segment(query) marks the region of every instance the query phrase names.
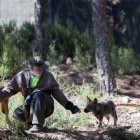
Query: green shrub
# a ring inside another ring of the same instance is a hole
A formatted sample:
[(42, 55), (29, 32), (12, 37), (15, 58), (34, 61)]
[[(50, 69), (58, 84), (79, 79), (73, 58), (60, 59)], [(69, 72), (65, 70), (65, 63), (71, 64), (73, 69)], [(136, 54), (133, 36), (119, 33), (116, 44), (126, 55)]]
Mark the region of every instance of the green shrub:
[[(49, 27), (48, 36), (49, 48), (49, 52), (48, 52), (50, 59), (55, 58), (56, 58), (56, 62), (57, 61), (63, 62), (68, 57), (72, 57), (70, 58), (74, 59), (74, 63), (80, 63), (79, 65), (81, 66), (81, 62), (82, 64), (84, 62), (83, 66), (88, 61), (90, 61), (90, 57), (92, 54), (93, 47), (93, 43), (91, 38), (88, 39), (86, 34), (83, 32), (78, 31), (73, 25), (71, 22), (67, 22), (69, 23), (65, 26), (64, 27), (61, 23), (57, 22), (56, 24)], [(86, 54), (86, 55), (88, 58), (85, 57), (85, 52)], [(82, 61), (79, 61), (80, 60)]]
[(13, 47), (12, 50), (8, 44), (4, 44), (3, 47), (3, 51), (0, 61), (1, 66), (0, 67), (0, 76), (4, 78), (7, 77), (12, 76), (18, 71), (20, 71), (21, 67), (22, 69), (24, 58), (24, 53), (22, 53), (17, 49), (19, 48)]
[(30, 57), (32, 54), (33, 56), (33, 54), (35, 50), (35, 28), (33, 24), (26, 22), (24, 23), (23, 24), (20, 28), (19, 28), (17, 33), (17, 37), (15, 41), (15, 44), (20, 51), (25, 52), (25, 57), (26, 59)]
[(18, 72), (24, 66), (23, 64), (27, 59), (29, 57), (33, 54), (34, 50), (35, 46), (34, 48), (35, 34), (34, 25), (29, 23), (25, 23), (19, 28), (17, 28), (16, 24), (13, 22), (9, 22), (8, 24), (4, 24), (0, 25), (0, 76), (3, 78), (11, 76)]
[(114, 45), (111, 49), (111, 55), (112, 61), (114, 68), (115, 72), (119, 74), (132, 74), (140, 71), (140, 64), (139, 62), (140, 58), (140, 54), (136, 54), (132, 48), (118, 48), (115, 46)]

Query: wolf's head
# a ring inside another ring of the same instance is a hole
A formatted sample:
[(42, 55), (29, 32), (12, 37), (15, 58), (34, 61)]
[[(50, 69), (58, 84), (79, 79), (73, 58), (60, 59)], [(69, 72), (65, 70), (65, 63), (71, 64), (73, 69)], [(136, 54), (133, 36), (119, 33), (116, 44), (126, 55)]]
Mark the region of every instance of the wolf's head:
[(92, 112), (92, 111), (96, 111), (96, 109), (98, 102), (97, 98), (94, 98), (93, 102), (88, 96), (87, 98), (88, 102), (84, 110), (85, 113)]

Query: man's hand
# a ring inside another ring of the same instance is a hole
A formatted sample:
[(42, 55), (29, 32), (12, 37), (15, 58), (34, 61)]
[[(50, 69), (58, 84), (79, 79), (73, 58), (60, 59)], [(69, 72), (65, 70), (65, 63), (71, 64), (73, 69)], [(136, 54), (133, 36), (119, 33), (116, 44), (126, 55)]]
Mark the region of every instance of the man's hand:
[(70, 111), (72, 112), (72, 114), (80, 113), (82, 111), (76, 106), (74, 104)]
[(73, 115), (74, 114), (75, 114), (79, 112), (80, 113), (81, 112), (79, 108), (71, 102), (69, 100), (66, 105), (66, 109), (71, 111)]

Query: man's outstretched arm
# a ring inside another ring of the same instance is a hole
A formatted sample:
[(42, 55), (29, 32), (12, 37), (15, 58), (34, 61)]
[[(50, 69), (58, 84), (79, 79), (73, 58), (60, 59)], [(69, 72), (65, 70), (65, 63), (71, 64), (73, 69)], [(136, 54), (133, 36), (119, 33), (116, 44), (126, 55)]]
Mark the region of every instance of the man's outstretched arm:
[(13, 95), (19, 92), (20, 91), (19, 87), (19, 83), (18, 82), (20, 78), (19, 79), (19, 74), (16, 74), (18, 75), (14, 75), (16, 76), (9, 82), (7, 86), (3, 88), (0, 92), (0, 102), (6, 100), (12, 96)]
[(52, 74), (53, 87), (52, 85), (51, 93), (54, 98), (66, 109), (69, 110), (74, 114), (81, 111), (80, 110), (80, 109), (70, 101), (67, 99), (67, 98), (59, 88), (59, 86), (55, 79), (54, 78)]
[(65, 109), (69, 110), (74, 114), (80, 112), (80, 109), (70, 101), (69, 101), (63, 93), (59, 88), (59, 85), (58, 87), (57, 85), (53, 87), (52, 91), (52, 95)]

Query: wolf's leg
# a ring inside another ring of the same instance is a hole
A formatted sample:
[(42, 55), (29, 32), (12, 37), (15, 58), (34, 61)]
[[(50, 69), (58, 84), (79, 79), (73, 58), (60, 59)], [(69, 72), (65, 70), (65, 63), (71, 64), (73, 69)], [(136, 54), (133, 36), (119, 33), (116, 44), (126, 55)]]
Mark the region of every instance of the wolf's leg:
[(8, 106), (8, 102), (4, 102), (3, 107), (6, 118), (6, 123), (7, 123), (9, 128), (13, 127), (12, 126), (11, 122), (9, 118), (9, 111)]
[(112, 116), (114, 120), (114, 126), (117, 126), (117, 114), (115, 109), (112, 115)]
[(10, 120), (8, 115), (6, 113), (6, 123), (7, 123), (9, 128), (11, 129), (12, 128), (12, 124)]
[(107, 116), (106, 115), (107, 123), (106, 125), (108, 125), (110, 118), (111, 117)]
[(99, 116), (99, 123), (98, 128), (100, 129), (102, 125), (103, 116), (101, 116), (103, 115)]

